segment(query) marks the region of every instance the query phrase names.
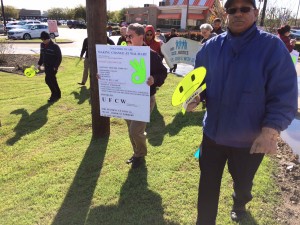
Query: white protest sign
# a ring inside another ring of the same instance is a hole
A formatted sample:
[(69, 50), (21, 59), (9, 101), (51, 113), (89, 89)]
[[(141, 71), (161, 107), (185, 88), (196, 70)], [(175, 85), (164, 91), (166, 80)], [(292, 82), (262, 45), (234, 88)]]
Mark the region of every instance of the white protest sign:
[(184, 38), (179, 37), (175, 37), (171, 39), (166, 43), (161, 46), (161, 50), (165, 58), (165, 60), (169, 67), (172, 68), (174, 67), (174, 64), (181, 63), (189, 64), (190, 65), (194, 65), (197, 52), (202, 48), (200, 47), (202, 47), (200, 43), (196, 41)]
[(100, 75), (99, 84), (100, 116), (120, 118), (131, 120), (149, 122), (150, 120), (150, 87), (146, 84), (147, 80), (150, 75), (150, 48), (147, 46), (124, 46), (102, 45), (96, 45), (97, 67)]

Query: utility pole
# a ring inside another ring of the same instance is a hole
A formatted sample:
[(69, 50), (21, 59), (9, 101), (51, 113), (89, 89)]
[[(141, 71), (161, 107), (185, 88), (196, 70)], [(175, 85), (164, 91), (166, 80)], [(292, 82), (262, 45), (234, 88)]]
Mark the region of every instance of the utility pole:
[(189, 7), (189, 0), (187, 0), (187, 6), (186, 19), (186, 30), (188, 30), (188, 21)]
[(267, 0), (264, 0), (264, 5), (263, 6), (261, 19), (260, 26), (263, 27), (264, 25), (265, 13), (267, 4)]
[(295, 26), (297, 26), (297, 21), (299, 9), (300, 4), (300, 0), (299, 0), (297, 12), (295, 22)]
[(3, 0), (1, 0), (2, 14), (4, 27), (6, 27), (6, 23), (5, 14), (3, 2)]
[(110, 120), (108, 117), (104, 117), (100, 116), (100, 108), (99, 95), (98, 80), (96, 76), (97, 72), (97, 68), (96, 49), (95, 44), (107, 44), (107, 35), (106, 31), (107, 21), (107, 13), (106, 0), (86, 0), (87, 20), (88, 44), (88, 48), (90, 71), (90, 88), (91, 102), (92, 124), (93, 137), (105, 137), (109, 136), (110, 132)]

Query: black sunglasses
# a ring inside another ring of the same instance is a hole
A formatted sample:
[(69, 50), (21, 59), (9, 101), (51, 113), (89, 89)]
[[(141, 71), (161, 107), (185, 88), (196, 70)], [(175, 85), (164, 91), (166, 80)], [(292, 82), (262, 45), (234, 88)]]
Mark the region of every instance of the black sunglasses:
[(245, 6), (246, 7), (236, 8), (228, 8), (226, 9), (226, 13), (231, 15), (236, 13), (238, 10), (242, 13), (246, 13), (250, 12), (251, 9), (255, 9), (253, 7), (249, 7)]

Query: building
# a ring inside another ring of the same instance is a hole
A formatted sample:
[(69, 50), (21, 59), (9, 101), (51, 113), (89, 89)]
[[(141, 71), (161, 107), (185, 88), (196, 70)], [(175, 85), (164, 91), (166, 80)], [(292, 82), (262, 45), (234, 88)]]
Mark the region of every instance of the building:
[(23, 20), (28, 19), (39, 19), (43, 16), (41, 16), (41, 11), (39, 10), (33, 10), (21, 9), (19, 12), (19, 18)]
[(199, 27), (201, 24), (206, 22), (209, 16), (211, 16), (211, 10), (216, 7), (221, 7), (220, 0), (189, 0), (189, 4), (187, 6), (188, 0), (164, 0), (159, 3), (159, 6), (152, 4), (144, 4), (144, 7), (136, 8), (128, 8), (126, 15), (126, 23), (133, 23), (137, 22), (143, 24), (150, 24), (155, 27), (166, 28), (172, 28), (182, 29)]

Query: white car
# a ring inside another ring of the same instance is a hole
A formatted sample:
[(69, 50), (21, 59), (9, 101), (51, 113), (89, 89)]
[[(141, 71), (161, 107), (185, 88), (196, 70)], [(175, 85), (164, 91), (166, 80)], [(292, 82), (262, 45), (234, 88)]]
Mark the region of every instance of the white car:
[(300, 30), (292, 29), (291, 29), (290, 33), (290, 37), (297, 40), (300, 40)]
[[(43, 24), (39, 24), (35, 25), (31, 24), (29, 25), (25, 25), (19, 28), (12, 29), (8, 31), (8, 39), (21, 39), (28, 40), (34, 38), (40, 38), (41, 33), (44, 31), (49, 32), (48, 27), (48, 25)], [(50, 37), (53, 38), (57, 37), (60, 35), (56, 32), (52, 33), (50, 33)]]
[(6, 31), (10, 31), (9, 30), (21, 27), (25, 25), (34, 24), (41, 24), (41, 22), (36, 20), (23, 20), (25, 21), (20, 21), (8, 23), (6, 26)]

